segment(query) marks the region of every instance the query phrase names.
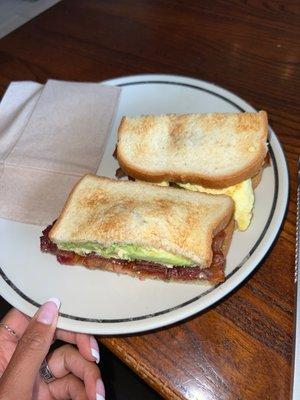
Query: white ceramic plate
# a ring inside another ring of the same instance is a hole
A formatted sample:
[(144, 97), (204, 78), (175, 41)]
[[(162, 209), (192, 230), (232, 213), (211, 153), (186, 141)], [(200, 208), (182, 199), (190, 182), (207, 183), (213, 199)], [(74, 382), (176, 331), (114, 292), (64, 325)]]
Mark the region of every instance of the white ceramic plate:
[[(58, 264), (54, 256), (40, 253), (39, 238), (42, 228), (35, 226), (0, 219), (0, 291), (2, 296), (14, 306), (29, 315), (33, 315), (37, 306), (50, 297), (59, 297), (62, 303), (58, 327), (70, 330), (98, 334), (121, 334), (139, 332), (164, 326), (176, 322), (205, 309), (221, 299), (240, 284), (259, 264), (270, 248), (276, 237), (284, 217), (288, 196), (288, 171), (283, 151), (272, 129), (270, 129), (269, 146), (271, 165), (264, 170), (262, 181), (254, 193), (256, 198), (253, 222), (246, 232), (235, 232), (227, 260), (226, 272), (227, 278), (225, 282), (214, 287), (204, 284), (173, 284), (149, 280), (142, 281), (129, 277), (101, 271), (90, 271), (82, 267), (64, 267)], [(178, 113), (232, 112), (255, 111), (249, 104), (232, 93), (210, 83), (185, 77), (166, 75), (140, 75), (109, 80), (104, 83), (123, 87), (118, 113), (98, 173), (112, 178), (118, 165), (112, 156), (115, 145), (117, 127), (123, 115)]]

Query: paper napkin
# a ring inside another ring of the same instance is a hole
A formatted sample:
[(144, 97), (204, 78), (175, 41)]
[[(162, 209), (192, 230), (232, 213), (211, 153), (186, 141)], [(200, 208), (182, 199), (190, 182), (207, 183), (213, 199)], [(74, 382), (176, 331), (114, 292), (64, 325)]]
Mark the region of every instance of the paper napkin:
[(50, 80), (44, 85), (33, 82), (14, 82), (10, 84), (0, 104), (0, 217), (22, 222), (43, 225), (49, 224), (58, 216), (73, 185), (86, 173), (95, 173), (100, 163), (110, 131), (117, 106), (121, 88), (95, 83), (81, 83)]

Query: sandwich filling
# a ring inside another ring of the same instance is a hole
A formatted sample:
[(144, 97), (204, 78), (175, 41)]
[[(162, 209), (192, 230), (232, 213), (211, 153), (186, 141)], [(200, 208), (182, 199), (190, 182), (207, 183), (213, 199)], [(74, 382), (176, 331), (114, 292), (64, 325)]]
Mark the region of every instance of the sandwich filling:
[(123, 245), (119, 244), (115, 244), (105, 248), (96, 242), (77, 243), (67, 242), (63, 242), (61, 243), (57, 243), (57, 247), (61, 250), (72, 251), (77, 254), (85, 256), (85, 255), (93, 253), (105, 258), (111, 258), (127, 260), (131, 261), (138, 260), (148, 261), (166, 265), (169, 266), (175, 265), (180, 266), (191, 266), (195, 263), (193, 261), (184, 257), (170, 253), (166, 251), (153, 248), (146, 248), (133, 244), (127, 244)]
[(179, 186), (185, 189), (193, 191), (198, 191), (203, 193), (216, 194), (225, 194), (231, 197), (235, 205), (234, 218), (236, 222), (238, 229), (242, 231), (246, 230), (249, 226), (251, 222), (252, 216), (252, 211), (254, 204), (254, 195), (251, 178), (240, 183), (223, 189), (217, 189), (209, 188), (199, 185), (187, 183), (184, 184), (180, 183), (175, 183)]
[(213, 238), (212, 245), (213, 256), (211, 264), (208, 268), (203, 268), (199, 266), (177, 265), (168, 266), (149, 259), (148, 261), (140, 259), (132, 260), (110, 257), (104, 257), (94, 251), (80, 255), (72, 250), (62, 250), (53, 242), (49, 239), (49, 233), (53, 225), (45, 229), (40, 239), (41, 251), (55, 255), (59, 263), (69, 265), (82, 265), (90, 269), (101, 268), (118, 273), (123, 273), (134, 276), (138, 276), (142, 279), (148, 278), (159, 279), (167, 281), (171, 280), (188, 281), (205, 280), (214, 283), (224, 282), (225, 276), (224, 271), (225, 259), (223, 248), (225, 239), (225, 231), (221, 231)]

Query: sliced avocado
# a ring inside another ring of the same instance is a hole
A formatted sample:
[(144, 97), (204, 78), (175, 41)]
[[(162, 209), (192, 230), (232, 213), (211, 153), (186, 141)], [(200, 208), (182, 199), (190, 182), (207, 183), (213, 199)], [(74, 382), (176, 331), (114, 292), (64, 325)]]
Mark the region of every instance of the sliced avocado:
[(62, 250), (72, 251), (78, 254), (82, 255), (94, 252), (103, 257), (130, 260), (141, 260), (164, 264), (179, 266), (190, 266), (195, 263), (191, 260), (181, 256), (175, 255), (166, 251), (153, 248), (146, 248), (133, 244), (121, 245), (115, 244), (109, 247), (103, 247), (94, 242), (86, 242), (81, 244), (69, 242), (62, 242), (58, 244), (58, 248)]

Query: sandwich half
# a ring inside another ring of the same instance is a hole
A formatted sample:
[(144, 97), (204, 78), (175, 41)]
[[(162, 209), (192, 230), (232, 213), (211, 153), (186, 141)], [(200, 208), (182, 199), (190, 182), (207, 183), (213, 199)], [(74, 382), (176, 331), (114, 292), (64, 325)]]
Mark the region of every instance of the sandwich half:
[(215, 196), (139, 182), (119, 181), (93, 175), (86, 175), (80, 180), (71, 193), (57, 221), (51, 226), (44, 230), (41, 240), (41, 251), (55, 254), (60, 263), (72, 265), (76, 264), (91, 268), (97, 268), (109, 271), (128, 274), (134, 277), (160, 279), (166, 281), (197, 281), (206, 280), (214, 283), (223, 281), (225, 277), (224, 272), (225, 259), (233, 231), (233, 202), (229, 196)]
[(253, 189), (259, 184), (263, 167), (267, 158), (267, 144), (268, 126), (267, 115), (265, 111), (255, 113), (247, 113), (173, 114), (156, 116), (150, 115), (135, 117), (123, 117), (118, 132), (118, 138), (116, 156), (123, 172), (134, 179), (158, 183), (164, 185), (172, 183), (189, 190), (217, 194), (227, 194), (235, 201), (235, 219), (238, 229), (243, 230), (247, 229), (251, 220), (254, 197)]

